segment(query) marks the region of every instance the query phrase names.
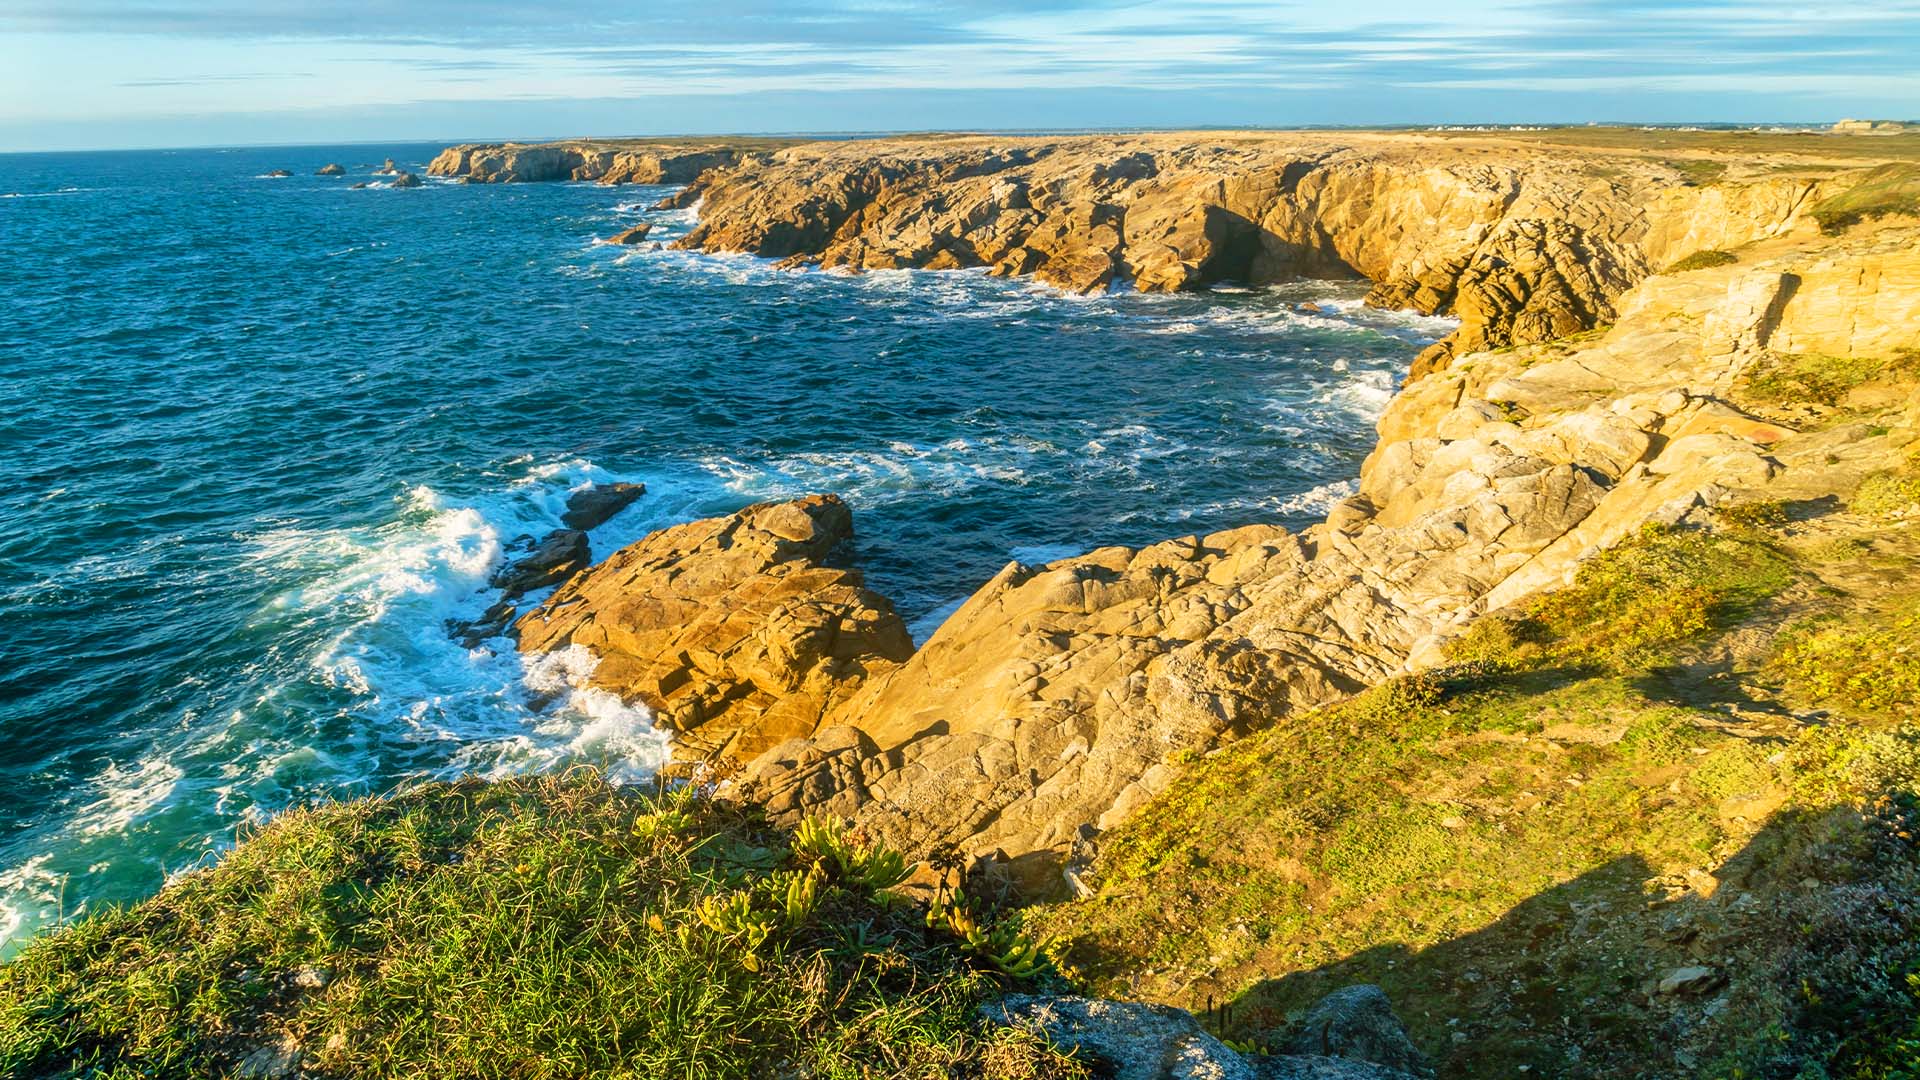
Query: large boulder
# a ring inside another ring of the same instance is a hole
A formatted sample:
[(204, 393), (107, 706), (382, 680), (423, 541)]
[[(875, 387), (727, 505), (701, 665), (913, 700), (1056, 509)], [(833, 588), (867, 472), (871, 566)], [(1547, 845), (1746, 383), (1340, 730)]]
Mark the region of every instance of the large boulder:
[(824, 716), (871, 675), (891, 669), (912, 653), (911, 637), (888, 600), (865, 588), (859, 571), (828, 565), (829, 554), (852, 535), (851, 513), (838, 497), (823, 495), (753, 506), (731, 515), (698, 521), (656, 532), (576, 576), (516, 624), (522, 651), (537, 652), (583, 645), (600, 659), (591, 677), (595, 685), (654, 710), (656, 722), (673, 731), (680, 755), (727, 765), (743, 761), (791, 738), (812, 734)]
[(1361, 984), (1335, 991), (1318, 1002), (1290, 1033), (1282, 1048), (1288, 1054), (1319, 1055), (1369, 1063), (1417, 1075), (1430, 1075), (1430, 1064), (1412, 1042), (1384, 992), (1377, 985)]
[(616, 482), (607, 484), (594, 484), (574, 492), (568, 498), (562, 520), (565, 528), (586, 531), (599, 527), (644, 495), (647, 489), (643, 483)]
[(985, 1006), (982, 1013), (990, 1024), (1032, 1031), (1088, 1061), (1104, 1076), (1119, 1080), (1413, 1080), (1413, 1075), (1377, 1064), (1323, 1055), (1242, 1055), (1206, 1031), (1191, 1014), (1173, 1007), (1070, 996), (1011, 995)]

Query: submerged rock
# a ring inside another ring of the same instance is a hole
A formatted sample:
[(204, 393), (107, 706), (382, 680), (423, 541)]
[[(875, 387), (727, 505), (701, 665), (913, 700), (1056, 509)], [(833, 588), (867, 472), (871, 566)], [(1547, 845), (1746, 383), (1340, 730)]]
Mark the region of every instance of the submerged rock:
[(288, 169), (274, 169), (262, 174), (266, 177), (271, 178), (290, 178), (293, 174)]
[(583, 531), (568, 529), (551, 531), (537, 543), (529, 554), (512, 561), (492, 576), (489, 584), (501, 589), (507, 598), (513, 598), (533, 590), (560, 583), (586, 567), (591, 561), (589, 539)]
[(568, 498), (562, 520), (565, 528), (586, 531), (600, 526), (645, 494), (645, 484), (618, 482), (610, 484), (596, 484), (575, 492)]

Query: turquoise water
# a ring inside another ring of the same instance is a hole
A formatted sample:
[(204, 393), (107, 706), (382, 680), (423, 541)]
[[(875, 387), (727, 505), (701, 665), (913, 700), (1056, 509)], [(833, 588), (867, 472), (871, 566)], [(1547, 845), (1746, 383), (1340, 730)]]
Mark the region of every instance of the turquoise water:
[[(437, 146), (0, 156), (0, 394), (0, 940), (99, 903), (143, 896), (271, 811), (320, 797), (380, 791), (409, 776), (547, 768), (583, 759), (644, 776), (666, 752), (644, 711), (583, 690), (538, 716), (524, 705), (533, 690), (579, 684), (588, 665), (579, 655), (524, 662), (509, 649), (460, 649), (442, 624), (486, 607), (485, 577), (513, 537), (554, 527), (569, 489), (594, 480), (644, 480), (650, 495), (592, 535), (597, 555), (663, 525), (804, 491), (838, 491), (855, 506), (858, 561), (921, 634), (1002, 564), (1261, 521), (1306, 524), (1347, 491), (1399, 371), (1446, 322), (1362, 309), (1351, 285), (1077, 298), (971, 273), (791, 274), (752, 259), (599, 246), (592, 239), (645, 219), (668, 241), (691, 226), (692, 214), (646, 211), (667, 189), (556, 185), (348, 189), (388, 154), (420, 171)], [(311, 176), (326, 161), (349, 165), (345, 181)]]

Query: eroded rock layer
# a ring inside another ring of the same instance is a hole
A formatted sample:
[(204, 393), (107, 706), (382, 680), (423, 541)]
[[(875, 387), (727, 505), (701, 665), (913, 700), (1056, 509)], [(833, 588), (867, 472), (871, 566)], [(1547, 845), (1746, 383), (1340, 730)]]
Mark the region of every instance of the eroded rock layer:
[(705, 170), (734, 163), (740, 157), (737, 150), (726, 145), (700, 144), (629, 143), (583, 141), (562, 143), (526, 144), (465, 144), (446, 148), (428, 165), (428, 175), (463, 178), (469, 183), (494, 183), (581, 180), (612, 184), (689, 184)]
[(1422, 356), (1415, 373), (1442, 368), (1457, 354), (1511, 344), (1549, 340), (1614, 320), (1617, 298), (1651, 271), (1700, 248), (1731, 246), (1787, 232), (1821, 186), (1816, 180), (1779, 177), (1725, 189), (1692, 186), (1676, 164), (1635, 156), (1450, 143), (1404, 134), (1205, 135), (1043, 138), (970, 138), (803, 144), (705, 174), (686, 196), (701, 201), (702, 224), (681, 244), (853, 269), (989, 267), (995, 274), (1032, 276), (1063, 289), (1086, 292), (1122, 279), (1145, 291), (1180, 290), (1224, 279), (1260, 282), (1362, 275), (1373, 282), (1372, 304), (1459, 316), (1460, 331)]

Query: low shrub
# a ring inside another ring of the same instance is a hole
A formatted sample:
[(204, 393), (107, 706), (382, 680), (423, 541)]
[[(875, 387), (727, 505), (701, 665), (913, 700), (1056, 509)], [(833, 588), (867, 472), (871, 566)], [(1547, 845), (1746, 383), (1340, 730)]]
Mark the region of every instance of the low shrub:
[(1729, 265), (1738, 262), (1737, 257), (1727, 251), (1715, 249), (1707, 249), (1694, 252), (1676, 261), (1667, 267), (1667, 273), (1681, 273)]
[(1869, 620), (1856, 619), (1810, 626), (1793, 633), (1772, 662), (1801, 693), (1814, 700), (1855, 709), (1920, 715), (1920, 603), (1913, 603), (1890, 618)]

